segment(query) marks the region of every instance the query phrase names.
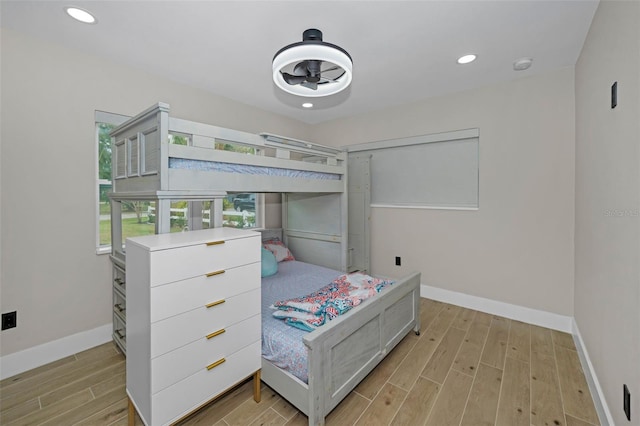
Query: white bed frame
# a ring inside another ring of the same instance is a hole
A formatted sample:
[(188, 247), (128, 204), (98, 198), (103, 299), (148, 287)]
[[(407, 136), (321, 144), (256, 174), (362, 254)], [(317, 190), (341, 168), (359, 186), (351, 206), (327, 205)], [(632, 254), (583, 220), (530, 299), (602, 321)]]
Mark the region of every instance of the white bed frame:
[[(125, 270), (125, 255), (122, 251), (121, 201), (156, 200), (156, 233), (170, 232), (170, 205), (172, 200), (202, 201), (222, 198), (231, 192), (283, 193), (283, 239), (299, 260), (343, 271), (349, 270), (347, 231), (347, 178), (346, 155), (342, 150), (273, 135), (257, 135), (169, 117), (169, 104), (158, 103), (137, 115), (112, 131), (113, 190), (110, 195), (112, 214), (112, 261)], [(308, 349), (309, 385), (262, 359), (262, 380), (308, 416), (310, 425), (323, 425), (325, 417), (386, 355), (411, 330), (420, 331), (419, 295), (420, 273), (415, 273), (401, 279), (369, 301), (304, 337), (304, 342)], [(169, 158), (220, 162), (336, 174), (340, 176), (339, 180), (313, 179), (169, 168)], [(259, 155), (248, 155), (214, 149), (216, 141), (256, 147)], [(189, 141), (188, 146), (170, 144), (170, 134), (186, 136)]]
[(262, 359), (262, 380), (301, 411), (308, 416), (309, 426), (324, 425), (324, 418), (358, 385), (399, 342), (412, 329), (419, 335), (420, 329), (419, 296), (420, 273), (414, 273), (398, 281), (387, 290), (355, 309), (310, 333), (303, 338), (304, 343), (308, 349), (308, 385), (291, 374), (280, 369), (267, 360)]
[[(308, 416), (310, 426), (324, 425), (324, 419), (378, 364), (400, 341), (412, 329), (416, 334), (420, 334), (420, 273), (415, 272), (398, 280), (375, 297), (366, 301), (362, 305), (331, 321), (305, 336), (303, 341), (308, 351), (307, 365), (308, 377), (308, 384), (262, 358), (262, 380), (301, 411)], [(263, 240), (281, 236), (279, 230), (262, 230)]]

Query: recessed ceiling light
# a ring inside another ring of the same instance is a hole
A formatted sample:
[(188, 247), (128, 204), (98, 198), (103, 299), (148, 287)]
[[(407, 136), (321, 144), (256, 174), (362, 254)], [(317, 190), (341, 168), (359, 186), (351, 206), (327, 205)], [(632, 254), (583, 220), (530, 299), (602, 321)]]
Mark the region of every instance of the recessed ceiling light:
[(65, 10), (68, 15), (77, 20), (84, 23), (92, 24), (97, 22), (96, 18), (92, 14), (85, 10), (75, 7), (67, 7)]
[(307, 102), (305, 103), (303, 103), (302, 106), (304, 108), (311, 108), (313, 107), (313, 103)]
[(465, 55), (459, 58), (457, 61), (460, 64), (466, 64), (472, 62), (476, 59), (477, 56), (473, 54), (467, 54), (469, 55)]

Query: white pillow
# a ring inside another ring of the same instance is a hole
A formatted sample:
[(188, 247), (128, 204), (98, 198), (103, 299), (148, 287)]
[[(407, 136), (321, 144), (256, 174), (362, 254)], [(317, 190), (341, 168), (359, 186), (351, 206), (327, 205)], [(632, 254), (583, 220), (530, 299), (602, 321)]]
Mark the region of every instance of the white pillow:
[(264, 248), (265, 248), (273, 253), (277, 261), (278, 262), (296, 260), (288, 248), (282, 242), (278, 240), (271, 240), (263, 243)]

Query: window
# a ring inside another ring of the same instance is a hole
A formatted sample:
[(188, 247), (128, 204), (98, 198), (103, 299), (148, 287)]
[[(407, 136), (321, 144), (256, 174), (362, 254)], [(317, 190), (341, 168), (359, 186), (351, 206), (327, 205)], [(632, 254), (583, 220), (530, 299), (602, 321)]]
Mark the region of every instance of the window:
[(224, 227), (247, 228), (253, 228), (260, 227), (262, 222), (261, 218), (261, 214), (263, 202), (260, 194), (252, 193), (231, 194), (223, 199), (223, 209), (222, 224)]
[(111, 249), (111, 231), (110, 204), (107, 194), (112, 190), (111, 151), (111, 143), (109, 132), (114, 128), (128, 119), (130, 117), (99, 111), (95, 111), (95, 134), (97, 173), (96, 178), (97, 217), (96, 238), (97, 253), (108, 253)]
[(98, 142), (98, 153), (97, 157), (98, 171), (97, 182), (98, 204), (98, 248), (105, 246), (106, 247), (110, 246), (110, 206), (107, 194), (112, 190), (111, 177), (111, 152), (110, 139), (108, 133), (115, 126), (107, 123), (96, 123), (96, 130)]

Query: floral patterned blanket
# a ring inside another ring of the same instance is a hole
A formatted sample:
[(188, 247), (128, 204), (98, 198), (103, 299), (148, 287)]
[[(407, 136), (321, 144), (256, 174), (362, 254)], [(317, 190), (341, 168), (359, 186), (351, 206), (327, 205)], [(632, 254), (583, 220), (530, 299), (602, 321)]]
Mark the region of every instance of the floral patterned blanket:
[(283, 320), (289, 325), (307, 331), (312, 331), (334, 318), (345, 313), (365, 300), (375, 295), (388, 285), (391, 285), (395, 282), (380, 279), (361, 273), (344, 274), (337, 278), (330, 284), (308, 295), (276, 302), (270, 307), (274, 309), (273, 316)]

